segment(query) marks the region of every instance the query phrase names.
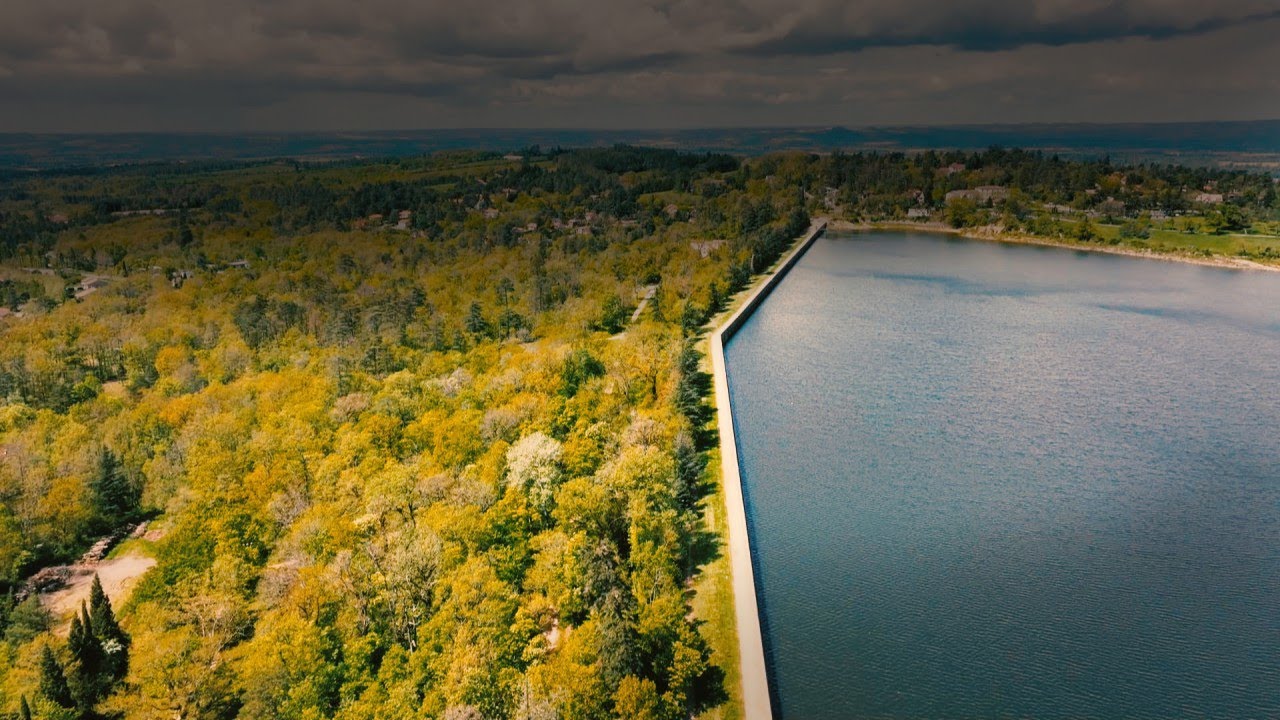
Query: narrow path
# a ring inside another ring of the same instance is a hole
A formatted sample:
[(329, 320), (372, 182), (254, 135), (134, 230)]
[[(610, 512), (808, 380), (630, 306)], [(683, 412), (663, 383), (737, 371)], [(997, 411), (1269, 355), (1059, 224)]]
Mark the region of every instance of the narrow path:
[(643, 292), (639, 303), (629, 320), (626, 327), (609, 338), (612, 341), (617, 341), (625, 338), (630, 327), (638, 320), (650, 301), (655, 295), (658, 285), (654, 284), (641, 287)]
[(650, 301), (655, 295), (658, 285), (652, 284), (643, 287), (643, 293), (640, 301), (638, 305), (630, 319), (629, 323), (634, 323), (638, 320)]

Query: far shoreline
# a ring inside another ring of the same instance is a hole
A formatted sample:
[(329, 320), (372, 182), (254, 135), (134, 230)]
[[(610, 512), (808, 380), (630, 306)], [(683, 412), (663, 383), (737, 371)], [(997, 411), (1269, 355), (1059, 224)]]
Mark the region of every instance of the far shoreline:
[(1280, 265), (1270, 265), (1246, 259), (1223, 255), (1198, 256), (1150, 249), (1141, 249), (1116, 245), (1103, 245), (1059, 239), (1046, 238), (1018, 233), (1011, 233), (997, 227), (989, 226), (974, 228), (955, 228), (940, 222), (881, 221), (856, 223), (846, 220), (828, 220), (828, 229), (832, 231), (911, 231), (941, 233), (982, 241), (1061, 248), (1082, 251), (1185, 263), (1226, 269), (1280, 272)]

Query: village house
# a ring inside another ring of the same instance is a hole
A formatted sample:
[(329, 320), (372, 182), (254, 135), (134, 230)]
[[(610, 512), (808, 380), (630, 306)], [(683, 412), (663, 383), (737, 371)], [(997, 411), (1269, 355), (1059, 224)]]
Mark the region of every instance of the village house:
[(725, 240), (721, 239), (714, 240), (694, 241), (690, 243), (691, 248), (698, 252), (701, 258), (707, 258), (713, 252), (721, 247), (725, 244)]
[(1193, 196), (1192, 200), (1197, 203), (1213, 205), (1222, 203), (1225, 197), (1220, 193), (1200, 192)]
[(981, 204), (1005, 201), (1009, 195), (1009, 190), (1002, 186), (987, 185), (970, 189), (954, 190), (947, 193), (944, 200), (949, 204), (965, 198)]
[(239, 259), (228, 263), (228, 267), (234, 269), (248, 269), (250, 265), (249, 261), (243, 259)]
[(74, 291), (74, 296), (77, 300), (81, 300), (100, 289), (106, 287), (109, 283), (105, 278), (94, 276), (89, 276), (78, 285)]
[(1105, 217), (1124, 217), (1127, 209), (1125, 203), (1112, 198), (1109, 198), (1098, 204), (1097, 209), (1100, 214)]
[(957, 173), (962, 172), (966, 169), (966, 165), (962, 163), (953, 163), (940, 170), (941, 174), (945, 176), (950, 176)]
[(912, 208), (907, 211), (906, 217), (910, 220), (928, 220), (930, 217), (930, 211), (926, 208)]

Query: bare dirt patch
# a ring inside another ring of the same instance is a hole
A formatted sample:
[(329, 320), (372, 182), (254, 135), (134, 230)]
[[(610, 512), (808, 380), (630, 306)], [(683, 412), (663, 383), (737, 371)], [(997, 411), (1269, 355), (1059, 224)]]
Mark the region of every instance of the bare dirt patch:
[[(164, 533), (159, 529), (149, 530), (149, 523), (145, 522), (98, 540), (75, 564), (46, 568), (28, 580), (24, 592), (37, 592), (42, 605), (59, 621), (65, 621), (88, 599), (94, 576), (98, 576), (106, 594), (117, 609), (124, 602), (140, 577), (156, 564), (156, 560), (139, 549), (137, 545), (122, 547), (117, 557), (107, 557), (113, 545), (124, 539), (136, 540), (153, 536), (158, 540)], [(65, 631), (67, 625), (63, 622), (61, 630)]]
[(94, 574), (98, 575), (104, 590), (114, 607), (118, 608), (126, 599), (139, 578), (156, 563), (156, 559), (134, 552), (130, 552), (118, 557), (100, 561), (94, 566), (80, 564), (69, 566), (70, 574), (64, 587), (54, 592), (40, 594), (41, 604), (59, 619), (76, 611), (82, 602), (87, 602)]

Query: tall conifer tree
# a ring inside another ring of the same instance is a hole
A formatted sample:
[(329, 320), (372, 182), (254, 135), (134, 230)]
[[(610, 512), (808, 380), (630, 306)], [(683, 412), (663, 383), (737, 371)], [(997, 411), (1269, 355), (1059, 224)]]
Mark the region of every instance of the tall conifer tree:
[(40, 693), (47, 699), (63, 708), (73, 708), (75, 704), (63, 669), (50, 647), (46, 644), (42, 650), (40, 662), (40, 678), (39, 685)]

